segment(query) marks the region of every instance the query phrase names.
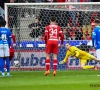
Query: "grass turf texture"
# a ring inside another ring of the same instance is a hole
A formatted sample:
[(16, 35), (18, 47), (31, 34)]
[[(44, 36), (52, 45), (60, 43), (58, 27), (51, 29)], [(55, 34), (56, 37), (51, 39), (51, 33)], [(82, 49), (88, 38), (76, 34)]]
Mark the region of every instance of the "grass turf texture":
[[(57, 76), (52, 76), (52, 70), (51, 72), (48, 76), (44, 76), (44, 71), (13, 71), (11, 72), (12, 76), (13, 77), (0, 77), (0, 90), (100, 90), (100, 77), (97, 76), (98, 72), (99, 71), (87, 70), (67, 70), (65, 71), (57, 71)], [(99, 84), (99, 86), (97, 87), (90, 86), (92, 85), (90, 84), (95, 85)]]

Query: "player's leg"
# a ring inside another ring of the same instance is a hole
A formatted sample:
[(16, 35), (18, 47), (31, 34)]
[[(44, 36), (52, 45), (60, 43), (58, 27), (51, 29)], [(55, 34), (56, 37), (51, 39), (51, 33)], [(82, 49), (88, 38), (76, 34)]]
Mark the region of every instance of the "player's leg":
[(9, 56), (10, 62), (14, 56), (14, 48), (12, 46), (10, 49), (10, 58)]
[(2, 73), (2, 76), (5, 76), (4, 69), (4, 62), (3, 57), (0, 57), (0, 69)]
[(46, 67), (46, 71), (44, 75), (46, 76), (47, 75), (50, 73), (50, 54), (47, 54), (46, 52), (46, 62), (45, 60)]
[(9, 57), (6, 57), (5, 60), (6, 60), (6, 64), (7, 72), (7, 76), (10, 76), (10, 62)]
[(56, 76), (56, 72), (58, 60), (57, 59), (57, 54), (53, 54), (53, 60), (54, 58), (53, 65), (54, 67), (53, 76)]
[[(9, 60), (11, 61), (14, 56), (14, 48), (12, 47), (10, 47), (10, 55)], [(6, 65), (6, 61), (5, 60), (4, 70), (7, 71)], [(5, 58), (4, 57), (4, 59), (5, 59)]]
[(6, 64), (7, 72), (7, 76), (10, 76), (10, 64), (9, 55), (10, 57), (9, 46), (8, 45), (4, 45), (5, 50), (4, 51)]
[(47, 44), (46, 49), (46, 59), (45, 63), (46, 65), (46, 70), (44, 74), (45, 76), (49, 74), (50, 72), (50, 55), (52, 47), (52, 45), (51, 44)]
[(58, 44), (54, 44), (53, 47), (53, 58), (54, 60), (53, 65), (54, 67), (53, 76), (56, 76), (56, 71), (58, 62), (57, 58), (58, 50)]
[[(90, 54), (88, 56), (89, 59), (87, 60), (94, 60), (98, 62), (99, 61), (98, 58), (97, 58), (94, 56)], [(98, 66), (94, 65), (94, 70), (98, 70)]]
[[(97, 49), (96, 51), (97, 59), (100, 61), (100, 49)], [(100, 75), (100, 70), (98, 75), (99, 77)], [(99, 63), (100, 63), (100, 62), (99, 62)]]
[(88, 60), (82, 59), (81, 60), (81, 68), (84, 69), (89, 69), (94, 68), (94, 66), (88, 65), (86, 65), (87, 61)]
[(89, 60), (97, 60), (97, 58), (92, 55), (88, 53), (89, 54), (85, 54), (87, 55), (81, 59), (81, 65), (83, 69), (87, 69), (94, 68), (94, 70), (98, 70), (98, 67), (94, 65), (86, 65), (88, 59)]
[(0, 44), (0, 67), (2, 75), (3, 76), (5, 76), (4, 69), (4, 50), (3, 45)]
[(4, 71), (7, 71), (6, 66), (5, 56), (4, 58)]
[[(10, 47), (10, 58), (9, 56), (10, 62), (14, 56), (14, 48), (12, 47)], [(5, 63), (4, 70), (6, 71), (7, 70), (6, 67), (6, 61)], [(4, 59), (5, 59), (5, 58), (4, 57)]]
[(96, 51), (97, 59), (100, 60), (100, 49), (97, 49)]

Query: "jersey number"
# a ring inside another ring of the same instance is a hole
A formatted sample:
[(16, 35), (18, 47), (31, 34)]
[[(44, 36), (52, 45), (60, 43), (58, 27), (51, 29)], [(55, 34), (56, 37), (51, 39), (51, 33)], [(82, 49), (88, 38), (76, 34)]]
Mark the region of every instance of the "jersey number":
[(7, 40), (6, 34), (2, 34), (1, 36), (2, 40)]
[(55, 29), (51, 28), (50, 31), (50, 35), (53, 36), (53, 35), (57, 35), (57, 29)]

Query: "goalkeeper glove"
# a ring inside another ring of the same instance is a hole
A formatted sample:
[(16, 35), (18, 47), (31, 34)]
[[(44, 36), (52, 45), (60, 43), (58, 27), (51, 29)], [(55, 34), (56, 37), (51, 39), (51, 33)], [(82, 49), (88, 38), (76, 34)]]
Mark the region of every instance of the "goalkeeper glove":
[(59, 64), (64, 64), (65, 62), (64, 61), (60, 61)]

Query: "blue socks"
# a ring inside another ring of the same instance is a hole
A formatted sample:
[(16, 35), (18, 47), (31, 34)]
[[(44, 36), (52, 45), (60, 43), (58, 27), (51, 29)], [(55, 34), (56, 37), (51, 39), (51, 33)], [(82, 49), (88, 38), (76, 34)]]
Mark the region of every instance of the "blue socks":
[(0, 58), (0, 69), (2, 72), (3, 74), (4, 72), (4, 59), (2, 58)]
[(7, 73), (11, 72), (10, 71), (10, 62), (9, 57), (6, 57), (5, 59), (6, 63)]

